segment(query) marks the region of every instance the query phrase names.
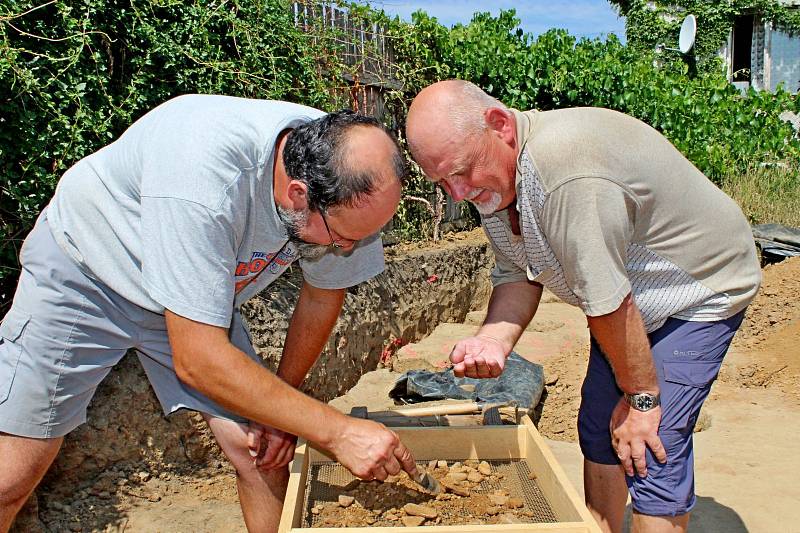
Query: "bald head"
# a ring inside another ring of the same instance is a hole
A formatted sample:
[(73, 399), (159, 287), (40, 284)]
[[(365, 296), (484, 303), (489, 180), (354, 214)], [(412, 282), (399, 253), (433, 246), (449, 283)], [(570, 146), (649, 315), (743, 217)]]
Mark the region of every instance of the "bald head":
[(460, 80), (446, 80), (431, 85), (422, 90), (413, 100), (407, 117), (406, 134), (412, 156), (418, 163), (430, 157), (430, 152), (437, 149), (436, 141), (446, 137), (457, 142), (463, 142), (471, 136), (485, 130), (487, 126), (484, 116), (486, 109), (493, 108), (508, 110), (506, 106), (471, 82)]

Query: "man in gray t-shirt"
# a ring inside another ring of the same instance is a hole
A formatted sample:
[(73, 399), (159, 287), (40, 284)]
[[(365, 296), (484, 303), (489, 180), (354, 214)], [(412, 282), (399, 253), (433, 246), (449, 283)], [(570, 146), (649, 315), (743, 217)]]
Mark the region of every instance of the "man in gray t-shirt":
[[(166, 415), (183, 407), (201, 412), (235, 468), (245, 522), (250, 530), (276, 530), (296, 434), (320, 445), (360, 478), (381, 480), (401, 469), (414, 473), (414, 460), (395, 434), (377, 423), (347, 417), (296, 390), (320, 353), (338, 317), (347, 288), (377, 275), (384, 267), (379, 231), (393, 215), (399, 201), (405, 166), (395, 141), (375, 119), (346, 112), (328, 114), (297, 104), (216, 96), (189, 95), (170, 100), (139, 119), (115, 142), (80, 161), (65, 173), (49, 206), (43, 212), (21, 250), (22, 273), (11, 309), (0, 326), (0, 493), (0, 531), (5, 531), (56, 455), (64, 436), (86, 420), (86, 409), (100, 381), (129, 349), (135, 349)], [(277, 376), (261, 366), (238, 312), (239, 305), (271, 283), (297, 259), (305, 279), (289, 326)]]
[(430, 179), (440, 184), (457, 201), (465, 199), (475, 204), (497, 260), (492, 275), (493, 290), (485, 321), (474, 336), (456, 343), (451, 357), (456, 375), (495, 377), (536, 310), (544, 287), (585, 313), (592, 338), (588, 370), (581, 391), (578, 432), (583, 457), (587, 505), (606, 532), (622, 529), (626, 500), (630, 491), (634, 532), (685, 530), (694, 502), (692, 430), (744, 311), (760, 285), (760, 270), (749, 226), (737, 204), (717, 188), (655, 129), (633, 118), (608, 109), (578, 108), (540, 112), (511, 110), (471, 83), (451, 79), (421, 90), (408, 111), (407, 136), (413, 156)]

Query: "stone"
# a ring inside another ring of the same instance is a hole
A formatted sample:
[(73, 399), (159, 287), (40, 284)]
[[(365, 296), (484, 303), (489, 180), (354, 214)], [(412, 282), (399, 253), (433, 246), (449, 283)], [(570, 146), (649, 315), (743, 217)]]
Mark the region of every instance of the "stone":
[(524, 502), (522, 498), (516, 497), (512, 497), (508, 499), (507, 504), (506, 502), (507, 507), (514, 509), (523, 507), (524, 506)]
[(436, 468), (437, 464), (437, 460), (430, 460), (428, 463), (428, 468), (429, 470), (433, 470)]
[(534, 480), (537, 479), (537, 475), (533, 472), (529, 472), (528, 477), (530, 480)]
[(409, 503), (405, 505), (404, 504), (403, 509), (407, 515), (423, 517), (428, 519), (432, 519), (438, 517), (438, 511), (432, 507), (411, 503)]
[(469, 496), (470, 492), (469, 488), (459, 485), (452, 483), (447, 483), (446, 481), (441, 483), (443, 487), (446, 491), (457, 495), (466, 497)]
[(405, 527), (416, 527), (421, 526), (425, 522), (425, 518), (420, 516), (404, 516), (400, 519)]
[(342, 494), (338, 496), (338, 504), (342, 507), (348, 507), (353, 504), (353, 503), (355, 499), (353, 496)]
[(467, 480), (473, 483), (481, 483), (483, 480), (483, 475), (477, 472), (470, 472), (467, 476)]
[(495, 505), (500, 506), (505, 506), (509, 499), (507, 496), (498, 494), (489, 494), (488, 497), (491, 502)]
[(141, 482), (145, 482), (149, 480), (151, 478), (151, 474), (147, 472), (143, 471), (142, 471), (135, 473), (135, 479)]
[(438, 462), (437, 460), (437, 467), (445, 470), (448, 468), (447, 461), (443, 460), (439, 460)]
[(498, 524), (518, 524), (525, 523), (521, 519), (510, 513), (505, 513), (498, 516)]
[(492, 473), (490, 464), (486, 461), (482, 461), (478, 466), (478, 472), (484, 476), (488, 476)]
[(455, 472), (451, 471), (446, 475), (445, 480), (452, 482), (460, 482), (468, 479), (468, 474), (461, 472)]

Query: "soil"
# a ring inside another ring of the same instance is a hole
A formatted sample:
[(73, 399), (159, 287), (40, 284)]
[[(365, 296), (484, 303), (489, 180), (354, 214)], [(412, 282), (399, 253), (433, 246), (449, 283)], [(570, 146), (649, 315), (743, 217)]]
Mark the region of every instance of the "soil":
[[(16, 531), (173, 531), (245, 531), (238, 505), (233, 471), (215, 449), (207, 434), (190, 415), (165, 419), (157, 414), (157, 406), (138, 369), (131, 369), (127, 374), (112, 378), (108, 394), (123, 394), (125, 408), (121, 412), (90, 412), (89, 428), (72, 440), (70, 460), (60, 463), (17, 520)], [(742, 389), (767, 390), (759, 404), (786, 407), (785, 401), (800, 407), (800, 257), (764, 268), (762, 289), (750, 308), (720, 375), (721, 384), (711, 392), (716, 405), (737, 400)], [(540, 433), (552, 439), (574, 442), (579, 393), (588, 358), (588, 347), (566, 351), (545, 361), (546, 392), (536, 416)], [(418, 244), (389, 252), (390, 260), (402, 266), (398, 284), (413, 278), (420, 288), (435, 285), (444, 276), (452, 275), (443, 263), (454, 262), (453, 258), (429, 260), (433, 251)], [(524, 519), (525, 508), (499, 509), (482, 499), (469, 503), (477, 507), (454, 510), (454, 506), (476, 498), (415, 498), (413, 503), (434, 507), (439, 524), (456, 512), (471, 516), (473, 520)], [(361, 513), (364, 524), (401, 524), (407, 499), (398, 497), (384, 502), (381, 512)], [(318, 509), (322, 520), (353, 521), (360, 504), (344, 508), (338, 505)], [(121, 425), (115, 417), (129, 417), (130, 405), (148, 405), (154, 414), (149, 418), (137, 418), (134, 425)], [(455, 250), (481, 242), (482, 235), (475, 232), (446, 241)], [(339, 385), (331, 372), (317, 375), (318, 383), (334, 381), (329, 390), (346, 390), (354, 384)], [(346, 369), (360, 376), (365, 366), (377, 367), (377, 354)], [(408, 495), (410, 480), (399, 478), (384, 487)], [(123, 438), (131, 439), (140, 453), (122, 452), (116, 444)], [(86, 467), (91, 474), (80, 477), (60, 475)], [(461, 321), (472, 307), (461, 302)], [(460, 297), (466, 299), (485, 302), (485, 295)], [(353, 301), (350, 313), (359, 314), (358, 303)], [(333, 342), (343, 343), (347, 335), (337, 335)], [(357, 487), (350, 487), (356, 503), (359, 497)], [(427, 315), (417, 315), (414, 320), (428, 320)], [(421, 326), (429, 332), (436, 324)], [(386, 516), (390, 509), (398, 521)], [(551, 334), (544, 326), (539, 335)], [(336, 356), (336, 343), (329, 357)], [(373, 494), (377, 488), (367, 484)], [(433, 298), (423, 305), (433, 305)]]
[[(488, 462), (469, 461), (449, 464), (445, 461), (433, 461), (440, 466), (428, 467), (428, 471), (441, 483), (444, 493), (434, 494), (415, 483), (404, 473), (399, 476), (391, 476), (384, 482), (364, 482), (357, 480), (334, 490), (335, 501), (319, 503), (311, 507), (312, 527), (388, 527), (434, 525), (494, 524), (530, 522), (535, 515), (534, 510), (528, 508), (517, 484), (507, 482), (505, 474), (492, 470)], [(479, 469), (484, 469), (488, 475), (482, 475)], [(460, 480), (459, 475), (470, 479)]]

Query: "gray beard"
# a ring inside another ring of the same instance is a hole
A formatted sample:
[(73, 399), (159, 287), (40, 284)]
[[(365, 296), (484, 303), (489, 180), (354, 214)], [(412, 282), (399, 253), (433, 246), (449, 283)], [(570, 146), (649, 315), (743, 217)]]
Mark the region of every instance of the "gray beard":
[(300, 230), (306, 226), (309, 214), (308, 210), (293, 210), (277, 206), (277, 212), (285, 227), (290, 241), (296, 245), (301, 258), (313, 260), (318, 258), (328, 252), (328, 247), (323, 245), (309, 243), (303, 240), (300, 236)]

